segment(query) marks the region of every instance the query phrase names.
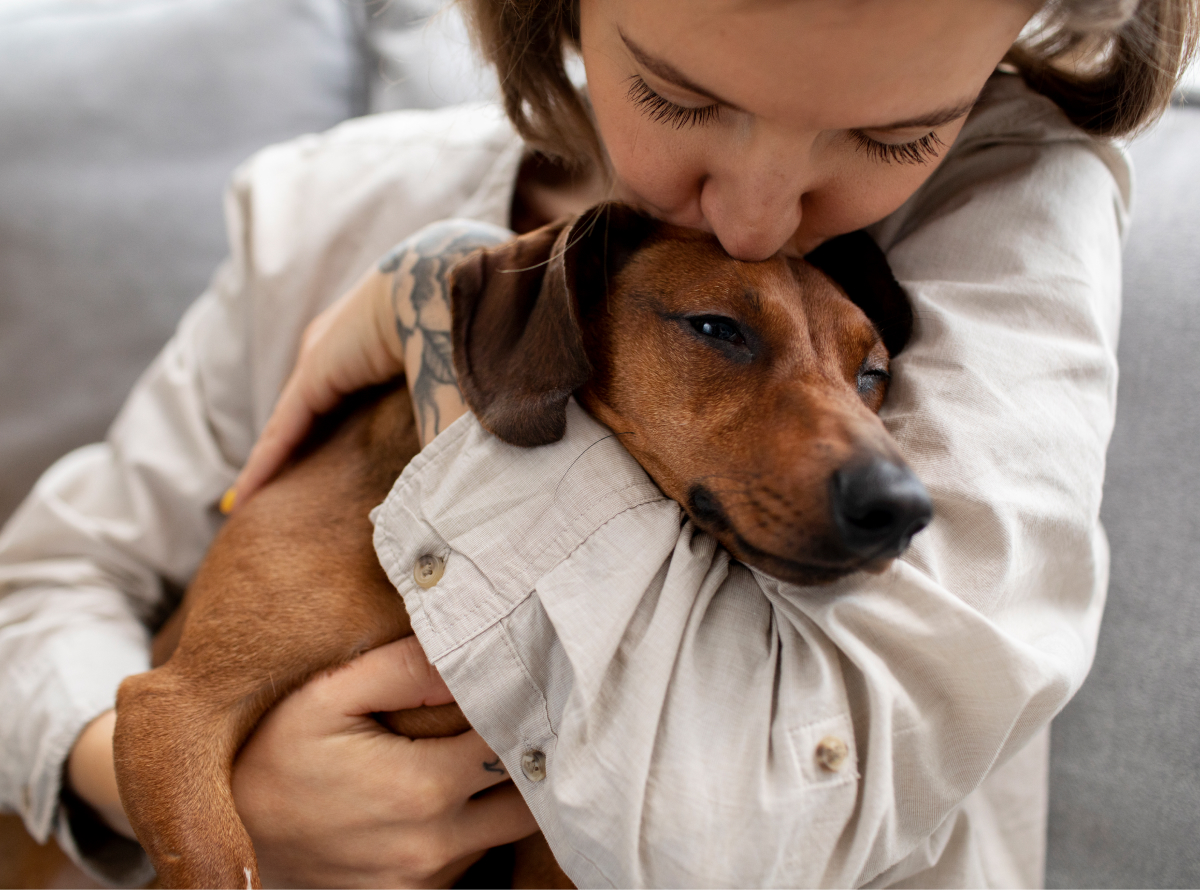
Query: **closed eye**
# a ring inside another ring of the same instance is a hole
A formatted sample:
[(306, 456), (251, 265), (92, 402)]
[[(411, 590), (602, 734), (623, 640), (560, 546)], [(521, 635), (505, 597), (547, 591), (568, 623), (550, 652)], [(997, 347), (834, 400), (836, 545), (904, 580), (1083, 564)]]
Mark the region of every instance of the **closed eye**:
[(886, 389), (891, 377), (890, 373), (884, 369), (874, 368), (864, 368), (857, 374), (857, 391), (861, 398), (868, 401), (880, 396)]
[(886, 163), (896, 163), (914, 165), (920, 165), (928, 163), (939, 158), (946, 145), (935, 133), (931, 132), (916, 140), (907, 143), (891, 144), (878, 141), (859, 131), (851, 131), (850, 135), (859, 149), (872, 159)]
[(628, 99), (655, 123), (664, 123), (678, 129), (691, 126), (698, 126), (710, 123), (718, 118), (720, 105), (715, 103), (696, 107), (681, 106), (665, 98), (651, 88), (641, 76), (635, 74), (629, 79)]
[(704, 336), (735, 345), (745, 345), (746, 341), (736, 322), (728, 318), (720, 316), (698, 316), (688, 320), (695, 331)]

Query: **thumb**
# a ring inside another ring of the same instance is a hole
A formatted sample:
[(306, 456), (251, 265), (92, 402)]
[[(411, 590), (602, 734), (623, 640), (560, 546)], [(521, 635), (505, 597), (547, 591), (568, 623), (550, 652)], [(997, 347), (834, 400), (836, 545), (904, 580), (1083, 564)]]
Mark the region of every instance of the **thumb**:
[(390, 380), (404, 370), (403, 347), (396, 332), (386, 276), (371, 271), (351, 290), (312, 320), (304, 334), (297, 360), (268, 421), (236, 481), (221, 500), (221, 511), (228, 513), (244, 502), (276, 473), (309, 432), (316, 417), (335, 407), (342, 397), (361, 388)]
[(227, 514), (244, 502), (276, 474), (297, 446), (302, 442), (312, 425), (316, 411), (305, 402), (294, 374), (285, 386), (270, 418), (233, 485), (221, 500), (221, 511)]

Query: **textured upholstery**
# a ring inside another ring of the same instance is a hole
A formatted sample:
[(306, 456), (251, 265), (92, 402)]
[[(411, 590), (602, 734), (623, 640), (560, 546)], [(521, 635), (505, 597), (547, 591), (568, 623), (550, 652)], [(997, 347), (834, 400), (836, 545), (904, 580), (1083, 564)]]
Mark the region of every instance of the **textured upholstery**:
[(1047, 880), (1052, 887), (1200, 887), (1200, 470), (1200, 108), (1173, 108), (1156, 129), (1133, 145), (1136, 173), (1134, 220), (1126, 250), (1117, 423), (1110, 450), (1102, 514), (1111, 541), (1112, 571), (1109, 599), (1093, 672), (1078, 696), (1054, 723), (1052, 737), (1050, 838)]
[(43, 469), (69, 449), (102, 436), (124, 396), (226, 253), (221, 204), (222, 187), (236, 164), (263, 145), (326, 127), (365, 109), (368, 95), (363, 56), (347, 4), (334, 0), (9, 0), (0, 4), (0, 462), (0, 521), (7, 517)]

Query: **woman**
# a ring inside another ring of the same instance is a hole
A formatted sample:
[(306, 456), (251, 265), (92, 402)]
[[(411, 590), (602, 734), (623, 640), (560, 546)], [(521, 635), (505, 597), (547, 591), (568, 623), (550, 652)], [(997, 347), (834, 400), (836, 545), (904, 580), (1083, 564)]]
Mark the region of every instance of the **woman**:
[[(572, 5), (476, 3), (472, 10), (486, 51), (500, 69), (509, 116), (527, 143), (572, 165), (520, 158), (491, 123), (464, 134), (431, 124), (399, 151), (437, 150), (448, 191), (470, 182), (474, 197), (421, 202), (393, 195), (405, 218), (382, 222), (390, 182), (375, 183), (370, 214), (358, 203), (337, 223), (278, 218), (259, 198), (271, 183), (330, 182), (282, 177), (270, 153), (242, 175), (234, 262), (133, 396), (105, 451), (54, 469), (0, 540), (7, 661), (25, 655), (27, 677), (58, 677), (68, 691), (87, 687), (88, 702), (41, 737), (50, 765), (26, 773), (57, 776), (69, 748), (70, 786), (115, 828), (122, 820), (111, 786), (111, 695), (119, 670), (96, 687), (64, 675), (62, 644), (138, 653), (132, 603), (160, 600), (155, 573), (186, 581), (215, 525), (210, 508), (261, 430), (303, 324), (328, 300), (329, 268), (365, 267), (345, 238), (377, 253), (381, 230), (407, 235), (437, 211), (528, 228), (612, 194), (670, 221), (711, 230), (735, 258), (800, 255), (833, 235), (870, 225), (915, 301), (918, 331), (898, 365), (885, 419), (936, 500), (939, 519), (891, 574), (813, 591), (788, 590), (749, 573), (684, 535), (668, 505), (623, 505), (640, 557), (622, 566), (581, 551), (555, 565), (573, 580), (538, 576), (512, 613), (486, 626), (417, 631), (455, 696), (512, 771), (569, 874), (585, 883), (1031, 883), (1039, 881), (1046, 724), (1082, 681), (1092, 654), (1107, 560), (1096, 514), (1112, 405), (1119, 241), (1127, 183), (1119, 154), (1091, 136), (1129, 133), (1160, 110), (1195, 34), (1195, 2), (1062, 3), (1041, 10), (1032, 44), (1013, 45), (1039, 6), (1013, 0), (891, 0), (737, 4), (584, 0)], [(504, 776), (478, 735), (420, 745), (367, 732), (369, 711), (448, 697), (412, 644), (394, 644), (300, 691), (270, 715), (239, 762), (234, 787), (268, 873), (285, 883), (445, 883), (483, 849), (534, 829), (513, 786), (470, 800)], [(401, 370), (406, 358), (392, 321), (390, 279), (373, 276), (314, 324), (268, 433), (236, 490), (247, 498), (319, 413), (343, 393)], [(435, 608), (402, 579), (409, 487), (378, 516), (380, 555), (415, 613)], [(430, 448), (426, 469), (488, 468), (498, 456), (460, 425)], [(69, 846), (89, 819), (71, 797), (56, 811), (57, 784), (29, 781)], [(562, 39), (581, 48), (592, 111), (579, 100), (561, 69)], [(497, 646), (510, 646), (535, 691), (522, 699)], [(38, 715), (37, 682), (6, 683), (11, 701)], [(580, 506), (586, 493), (563, 468), (555, 497)], [(550, 783), (517, 772), (524, 755), (542, 753)], [(460, 411), (449, 386), (429, 440)], [(587, 530), (583, 544), (607, 543), (617, 513)], [(545, 464), (509, 470), (534, 487), (548, 478)], [(600, 579), (612, 598), (572, 599)], [(1005, 56), (1025, 76), (992, 75)], [(617, 456), (598, 475), (616, 487)], [(62, 617), (92, 595), (98, 605)]]

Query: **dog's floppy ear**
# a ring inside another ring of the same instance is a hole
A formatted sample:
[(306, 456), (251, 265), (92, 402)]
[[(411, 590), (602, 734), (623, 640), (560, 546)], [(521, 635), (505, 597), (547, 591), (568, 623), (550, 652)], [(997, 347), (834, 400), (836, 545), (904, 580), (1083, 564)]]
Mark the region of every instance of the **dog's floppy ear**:
[(451, 274), (452, 345), (456, 372), (464, 399), (485, 428), (508, 443), (530, 447), (558, 441), (565, 432), (567, 402), (572, 393), (589, 380), (592, 370), (584, 348), (581, 326), (583, 318), (608, 289), (609, 282), (653, 223), (624, 205), (600, 204), (571, 221), (556, 222), (498, 247), (476, 252), (462, 261)]
[(913, 322), (912, 310), (907, 296), (893, 275), (883, 252), (865, 231), (861, 230), (830, 239), (804, 258), (835, 281), (876, 326), (890, 355), (894, 357), (903, 349), (911, 334)]

